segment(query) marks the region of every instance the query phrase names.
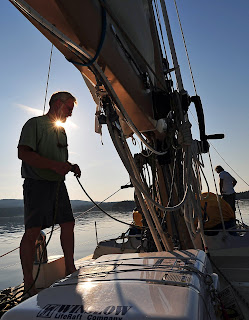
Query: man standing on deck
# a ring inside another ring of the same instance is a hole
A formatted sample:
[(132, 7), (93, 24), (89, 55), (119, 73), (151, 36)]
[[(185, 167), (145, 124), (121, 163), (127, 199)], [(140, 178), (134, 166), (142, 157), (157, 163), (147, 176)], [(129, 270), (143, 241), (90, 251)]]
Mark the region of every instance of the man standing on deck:
[(237, 183), (237, 181), (227, 172), (219, 165), (215, 168), (215, 170), (219, 175), (220, 182), (219, 180), (220, 192), (221, 194), (223, 199), (231, 206), (234, 212), (235, 212), (236, 208), (235, 207), (235, 202), (236, 194), (234, 188)]
[(70, 274), (76, 271), (74, 263), (74, 219), (66, 187), (64, 182), (66, 174), (71, 170), (78, 178), (82, 174), (78, 165), (73, 165), (68, 162), (67, 136), (63, 127), (58, 125), (58, 120), (62, 123), (66, 122), (67, 117), (71, 116), (76, 100), (69, 92), (57, 92), (52, 95), (49, 102), (50, 108), (47, 114), (39, 117), (34, 117), (27, 121), (22, 130), (18, 146), (18, 158), (22, 160), (22, 165), (21, 172), (24, 179), (23, 189), (24, 199), (24, 212), (25, 232), (21, 241), (20, 248), (20, 255), (24, 279), (24, 289), (29, 291), (30, 295), (37, 294), (32, 274), (35, 251), (35, 243), (40, 233), (40, 230), (51, 226), (57, 223), (61, 226), (61, 233), (60, 238), (65, 260), (66, 274)]

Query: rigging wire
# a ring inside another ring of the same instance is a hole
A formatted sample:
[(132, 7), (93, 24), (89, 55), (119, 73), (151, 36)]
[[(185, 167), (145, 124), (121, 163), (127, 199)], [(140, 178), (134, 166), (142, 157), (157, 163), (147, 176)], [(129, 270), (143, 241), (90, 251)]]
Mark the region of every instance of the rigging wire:
[(177, 5), (176, 0), (174, 0), (174, 2), (175, 6), (178, 19), (181, 32), (184, 44), (184, 46), (187, 58), (190, 71), (191, 76), (194, 89), (196, 95), (197, 95), (197, 91), (194, 78), (191, 65), (189, 56), (186, 43), (184, 34), (181, 22), (179, 13)]
[(165, 43), (163, 35), (161, 21), (159, 13), (159, 9), (157, 1), (155, 0), (154, 2), (155, 10), (157, 17), (157, 19), (160, 31), (160, 34), (162, 41), (164, 52), (165, 57), (167, 58), (166, 46)]
[(204, 173), (204, 171), (201, 165), (200, 167), (199, 167), (203, 176), (206, 183), (207, 189), (208, 190), (207, 192), (209, 195), (210, 191), (210, 190), (208, 182), (206, 177)]
[(1, 255), (0, 258), (1, 258), (15, 251), (20, 248), (20, 246), (16, 248), (7, 252), (6, 253)]
[[(164, 51), (164, 55), (168, 65), (167, 69), (168, 67), (169, 69), (169, 60), (167, 55), (166, 44), (165, 38), (162, 29), (163, 29), (161, 20), (160, 16), (159, 1), (155, 0), (154, 1), (154, 5), (155, 9), (154, 9), (156, 13), (159, 27), (160, 31), (160, 35), (162, 40), (162, 43)], [(168, 70), (167, 71), (169, 79), (172, 79), (171, 72), (170, 74), (170, 69)]]
[(210, 143), (214, 149), (221, 158), (226, 164), (239, 178), (248, 186), (249, 186), (249, 184), (235, 171), (226, 161), (220, 154), (217, 150), (213, 145), (214, 144)]
[(239, 212), (242, 224), (245, 225), (243, 220), (240, 208), (238, 200), (236, 200), (237, 207)]
[(51, 64), (53, 51), (53, 45), (52, 43), (50, 55), (49, 64), (47, 79), (45, 94), (45, 97), (43, 111), (43, 116), (45, 113), (45, 109), (47, 97), (48, 87), (50, 75)]

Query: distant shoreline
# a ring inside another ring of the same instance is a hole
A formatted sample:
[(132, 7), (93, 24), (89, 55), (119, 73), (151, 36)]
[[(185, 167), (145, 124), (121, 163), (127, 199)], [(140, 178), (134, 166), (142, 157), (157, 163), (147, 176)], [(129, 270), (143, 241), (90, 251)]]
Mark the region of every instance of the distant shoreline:
[[(23, 200), (17, 199), (0, 199), (0, 218), (9, 217), (22, 217), (24, 213)], [(100, 205), (104, 210), (111, 211), (128, 212), (132, 212), (135, 207), (135, 202), (130, 200), (114, 202), (107, 202)], [(83, 212), (89, 209), (93, 206), (92, 202), (88, 201), (76, 200), (71, 200), (72, 210), (73, 208), (73, 213)], [(236, 193), (236, 200), (244, 200), (249, 201), (249, 191), (244, 192)], [(95, 210), (100, 211), (96, 208)]]
[[(24, 213), (23, 200), (15, 199), (4, 199), (0, 200), (0, 218), (9, 217), (22, 217)], [(108, 211), (131, 212), (132, 212), (135, 207), (135, 205), (134, 201), (125, 200), (127, 201), (113, 202), (109, 202), (103, 203), (99, 206), (103, 209)], [(93, 203), (89, 201), (73, 200), (71, 200), (72, 210), (73, 208), (73, 213), (82, 212), (83, 212), (93, 207)], [(100, 210), (96, 208), (95, 210)]]

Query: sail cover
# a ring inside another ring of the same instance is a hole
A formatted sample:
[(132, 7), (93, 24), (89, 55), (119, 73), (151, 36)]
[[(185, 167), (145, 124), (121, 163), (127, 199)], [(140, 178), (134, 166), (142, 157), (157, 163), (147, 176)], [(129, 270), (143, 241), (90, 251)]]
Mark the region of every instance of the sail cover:
[[(151, 93), (146, 90), (146, 81), (152, 82), (156, 86), (163, 82), (160, 47), (157, 36), (153, 15), (151, 1), (143, 0), (128, 0), (124, 1), (108, 0), (104, 1), (94, 0), (76, 0), (72, 1), (62, 0), (10, 0), (59, 50), (69, 60), (79, 69), (86, 81), (91, 92), (94, 97), (94, 88), (96, 84), (96, 76), (90, 68), (77, 64), (86, 62), (94, 56), (99, 47), (104, 26), (106, 29), (104, 42), (97, 60), (124, 107), (137, 128), (142, 132), (155, 130), (155, 125)], [(76, 48), (72, 51), (71, 42), (90, 55), (89, 59), (81, 59)], [(106, 26), (103, 25), (103, 9), (106, 15)], [(59, 30), (62, 36), (54, 35), (53, 30)], [(28, 7), (28, 11), (24, 12), (21, 7)], [(36, 20), (32, 17), (38, 12)], [(63, 40), (64, 34), (69, 41)], [(155, 80), (154, 74), (159, 81)]]

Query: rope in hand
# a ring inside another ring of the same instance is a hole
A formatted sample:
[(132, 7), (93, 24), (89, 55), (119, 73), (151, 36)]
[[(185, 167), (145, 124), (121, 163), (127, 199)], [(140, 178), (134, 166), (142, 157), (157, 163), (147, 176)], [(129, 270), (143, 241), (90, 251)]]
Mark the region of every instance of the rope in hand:
[(135, 224), (130, 224), (120, 220), (114, 217), (109, 214), (98, 205), (90, 196), (84, 188), (81, 183), (78, 177), (76, 175), (76, 178), (79, 184), (83, 191), (93, 204), (100, 210), (109, 217), (114, 220), (123, 224), (127, 225), (131, 227), (136, 227), (140, 229), (147, 229), (147, 227), (136, 226)]

